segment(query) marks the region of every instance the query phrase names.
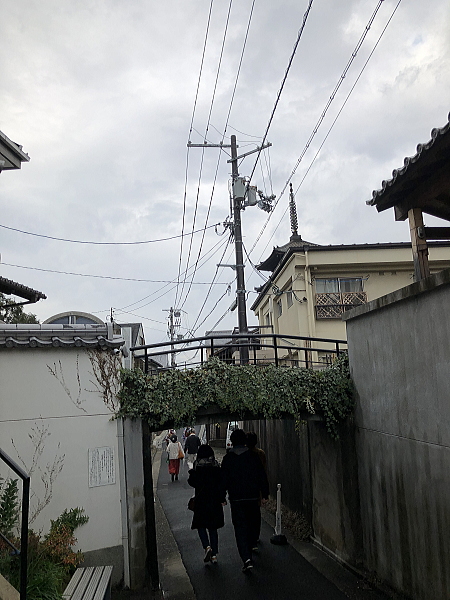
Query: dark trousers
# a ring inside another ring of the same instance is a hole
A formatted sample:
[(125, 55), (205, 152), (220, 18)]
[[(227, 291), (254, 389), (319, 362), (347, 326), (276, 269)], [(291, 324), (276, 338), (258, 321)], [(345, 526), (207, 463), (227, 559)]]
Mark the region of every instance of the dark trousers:
[[(217, 529), (210, 529), (198, 527), (198, 534), (202, 543), (204, 550), (209, 546), (211, 547), (213, 556), (217, 555), (218, 551), (218, 533)], [(209, 537), (207, 536), (209, 532)]]
[(234, 527), (236, 543), (240, 557), (244, 562), (252, 557), (252, 548), (258, 539), (261, 525), (261, 520), (260, 509), (258, 500), (244, 500), (240, 501), (230, 501), (232, 521)]

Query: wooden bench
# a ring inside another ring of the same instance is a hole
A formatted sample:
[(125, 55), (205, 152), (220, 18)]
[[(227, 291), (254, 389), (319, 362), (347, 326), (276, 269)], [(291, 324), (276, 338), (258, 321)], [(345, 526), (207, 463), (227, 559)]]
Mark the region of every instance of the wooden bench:
[(62, 596), (64, 600), (110, 600), (111, 596), (111, 584), (112, 566), (101, 566), (97, 567), (85, 567), (77, 569), (71, 579)]

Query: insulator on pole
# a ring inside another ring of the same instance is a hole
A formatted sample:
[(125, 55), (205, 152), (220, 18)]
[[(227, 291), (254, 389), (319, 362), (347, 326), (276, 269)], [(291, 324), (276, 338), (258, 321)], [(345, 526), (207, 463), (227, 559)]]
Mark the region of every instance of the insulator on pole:
[(274, 534), (270, 539), (270, 543), (277, 545), (285, 545), (288, 543), (286, 537), (281, 533), (282, 529), (281, 520), (282, 515), (281, 506), (281, 484), (277, 484), (277, 499), (276, 518)]

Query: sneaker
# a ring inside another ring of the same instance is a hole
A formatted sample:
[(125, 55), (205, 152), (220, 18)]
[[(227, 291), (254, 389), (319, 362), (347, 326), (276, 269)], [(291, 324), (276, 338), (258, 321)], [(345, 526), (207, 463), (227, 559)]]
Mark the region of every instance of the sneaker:
[(210, 557), (212, 558), (210, 559), (212, 564), (217, 564), (218, 560), (217, 562), (217, 556), (214, 555)]
[(209, 546), (205, 549), (205, 553), (204, 560), (205, 563), (210, 562), (212, 555), (212, 550), (210, 546)]
[(244, 573), (247, 572), (253, 568), (253, 564), (251, 560), (252, 559), (247, 559), (244, 563), (242, 570)]

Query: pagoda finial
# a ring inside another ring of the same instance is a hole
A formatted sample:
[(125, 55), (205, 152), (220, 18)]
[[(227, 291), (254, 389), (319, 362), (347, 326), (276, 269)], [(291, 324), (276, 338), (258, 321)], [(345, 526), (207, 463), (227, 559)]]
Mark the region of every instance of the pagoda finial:
[(290, 217), (290, 221), (292, 237), (298, 237), (298, 223), (296, 207), (293, 190), (292, 183), (290, 183), (290, 198), (289, 203)]

